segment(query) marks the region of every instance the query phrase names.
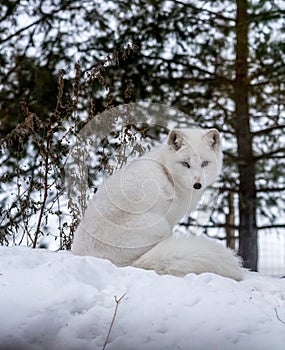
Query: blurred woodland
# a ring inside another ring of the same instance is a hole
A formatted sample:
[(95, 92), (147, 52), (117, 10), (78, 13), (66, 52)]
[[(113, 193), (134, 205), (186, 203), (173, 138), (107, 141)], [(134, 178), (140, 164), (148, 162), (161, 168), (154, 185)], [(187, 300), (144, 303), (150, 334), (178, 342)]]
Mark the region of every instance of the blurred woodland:
[[(72, 140), (87, 122), (100, 113), (125, 103), (144, 101), (172, 106), (187, 114), (203, 128), (215, 127), (221, 132), (224, 140), (224, 171), (219, 184), (220, 192), (215, 211), (203, 229), (206, 234), (216, 233), (243, 257), (246, 266), (256, 271), (258, 259), (258, 234), (262, 231), (285, 233), (285, 159), (285, 109), (285, 2), (276, 0), (137, 0), (133, 1), (85, 0), (19, 0), (1, 2), (0, 17), (0, 159), (1, 163), (0, 184), (0, 244), (24, 244), (37, 247), (42, 236), (53, 235), (61, 249), (70, 249), (73, 233), (80, 219), (79, 209), (69, 201), (64, 190), (64, 166), (72, 145)], [(90, 170), (90, 186), (94, 185), (98, 172), (104, 165), (106, 154), (116, 147), (118, 141), (105, 143), (106, 152), (100, 148), (99, 158), (101, 163)], [(126, 130), (135, 137), (150, 137), (136, 128)], [(57, 232), (50, 232), (50, 216), (57, 218)], [(190, 228), (194, 223), (189, 219), (181, 224)], [(158, 130), (154, 139), (160, 139)]]

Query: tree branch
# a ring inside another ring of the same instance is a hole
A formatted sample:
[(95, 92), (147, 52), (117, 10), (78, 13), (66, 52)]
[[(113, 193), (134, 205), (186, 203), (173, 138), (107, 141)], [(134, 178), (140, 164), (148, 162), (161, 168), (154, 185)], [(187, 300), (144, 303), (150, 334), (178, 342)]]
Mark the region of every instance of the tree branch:
[(200, 13), (203, 12), (210, 15), (211, 16), (213, 16), (219, 19), (221, 19), (227, 22), (230, 21), (236, 22), (235, 18), (225, 17), (227, 16), (222, 15), (219, 13), (204, 9), (205, 8), (199, 8), (190, 3), (189, 2), (185, 3), (182, 1), (178, 0), (174, 0), (174, 3), (179, 4), (192, 9), (193, 10), (198, 12), (196, 13)]
[[(270, 152), (265, 153), (258, 156), (256, 156), (254, 157), (255, 161), (258, 161), (259, 160), (271, 158), (271, 156), (277, 154), (281, 152), (284, 154), (285, 152), (285, 148), (279, 148), (281, 149), (274, 150)], [(285, 157), (283, 156), (282, 156), (283, 158)]]
[(15, 32), (13, 34), (9, 35), (5, 38), (1, 40), (0, 39), (0, 44), (2, 44), (10, 40), (14, 37), (17, 36), (23, 32), (36, 25), (42, 22), (46, 19), (48, 18), (52, 18), (56, 13), (58, 13), (63, 10), (67, 9), (72, 2), (75, 2), (73, 1), (67, 1), (64, 5), (57, 9), (49, 13), (43, 13), (42, 17), (26, 26), (19, 29)]
[(275, 224), (260, 226), (259, 225), (258, 230), (271, 229), (281, 228), (285, 228), (285, 222), (282, 224)]
[(22, 0), (18, 0), (18, 1), (11, 2), (7, 2), (7, 8), (6, 12), (2, 18), (0, 18), (0, 22), (2, 22), (14, 12), (17, 6), (20, 2)]
[(285, 187), (279, 187), (274, 188), (257, 188), (257, 192), (280, 192), (285, 191)]
[(285, 129), (285, 124), (283, 125), (278, 125), (271, 127), (261, 130), (254, 132), (252, 132), (253, 137), (264, 135), (265, 135), (271, 132), (272, 131), (279, 129)]

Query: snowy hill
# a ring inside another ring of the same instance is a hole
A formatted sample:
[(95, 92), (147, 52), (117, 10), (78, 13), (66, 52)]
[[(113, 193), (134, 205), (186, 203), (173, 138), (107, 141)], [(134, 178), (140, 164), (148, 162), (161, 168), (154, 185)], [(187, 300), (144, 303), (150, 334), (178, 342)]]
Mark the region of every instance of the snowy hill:
[[(118, 268), (107, 261), (91, 257), (78, 257), (66, 252), (55, 253), (44, 250), (34, 250), (22, 247), (0, 247), (0, 350), (91, 350), (103, 349), (104, 343), (108, 340), (105, 348), (109, 350), (173, 350), (177, 349), (190, 350), (243, 350), (283, 350), (285, 342), (285, 280), (275, 280), (252, 274), (251, 279), (242, 282), (238, 282), (212, 274), (203, 274), (199, 276), (190, 274), (183, 278), (168, 276), (158, 276), (154, 272), (130, 268)], [(110, 330), (113, 317), (114, 321)]]

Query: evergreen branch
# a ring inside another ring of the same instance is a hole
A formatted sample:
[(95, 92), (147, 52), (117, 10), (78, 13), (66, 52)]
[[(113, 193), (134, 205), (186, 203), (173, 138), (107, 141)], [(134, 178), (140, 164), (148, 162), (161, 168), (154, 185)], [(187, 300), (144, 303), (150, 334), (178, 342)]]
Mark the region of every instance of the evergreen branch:
[(235, 161), (237, 161), (238, 157), (238, 156), (234, 154), (227, 151), (223, 151), (223, 154)]
[(282, 224), (274, 224), (268, 225), (258, 226), (257, 228), (258, 230), (273, 229), (281, 228), (285, 228), (285, 222)]
[(274, 188), (273, 187), (269, 188), (257, 188), (257, 190), (255, 191), (260, 192), (266, 193), (269, 192), (281, 192), (285, 191), (285, 187), (278, 187)]
[(278, 125), (264, 129), (254, 132), (252, 132), (252, 136), (254, 137), (264, 135), (266, 135), (272, 131), (276, 130), (280, 130), (285, 129), (285, 124), (281, 125)]
[(274, 150), (270, 152), (265, 153), (258, 156), (256, 156), (254, 157), (255, 161), (257, 161), (265, 159), (269, 159), (274, 155), (282, 152), (283, 154), (282, 153), (281, 157), (284, 158), (285, 150), (285, 148), (280, 148), (275, 150)]
[(235, 18), (233, 18), (222, 15), (219, 13), (204, 9), (205, 8), (199, 8), (192, 4), (188, 2), (186, 3), (182, 1), (178, 0), (173, 0), (174, 3), (190, 8), (198, 13), (204, 12), (205, 13), (211, 16), (213, 16), (219, 19), (226, 21), (226, 22), (231, 21), (236, 22)]
[[(221, 228), (229, 228), (237, 230), (241, 229), (240, 228), (240, 226), (226, 223), (215, 223), (215, 222), (211, 225), (203, 225), (196, 223), (187, 223), (181, 222), (183, 223), (179, 223), (179, 226), (183, 226), (188, 227), (192, 226), (195, 227), (208, 229)], [(285, 228), (285, 222), (282, 224), (273, 224), (269, 225), (257, 226), (257, 230), (274, 229), (281, 228)], [(212, 236), (210, 237), (222, 240), (226, 239), (226, 237), (214, 236)]]
[(56, 9), (49, 13), (40, 12), (42, 13), (42, 16), (37, 20), (33, 22), (26, 26), (19, 29), (15, 32), (5, 38), (1, 40), (0, 39), (0, 44), (2, 44), (10, 40), (14, 37), (15, 37), (24, 32), (30, 28), (35, 26), (39, 24), (47, 19), (52, 19), (54, 15), (64, 10), (66, 10), (73, 1), (68, 1), (63, 3), (65, 4), (57, 9)]
[(285, 10), (278, 9), (280, 10), (272, 11), (263, 11), (257, 14), (254, 14), (250, 15), (250, 19), (251, 23), (260, 23), (260, 21), (265, 22), (269, 22), (273, 20), (285, 18)]
[(16, 1), (15, 1), (11, 2), (13, 1), (8, 2), (5, 4), (7, 7), (6, 13), (0, 18), (0, 22), (2, 22), (12, 14), (15, 10), (18, 5), (21, 1), (22, 0), (18, 0)]

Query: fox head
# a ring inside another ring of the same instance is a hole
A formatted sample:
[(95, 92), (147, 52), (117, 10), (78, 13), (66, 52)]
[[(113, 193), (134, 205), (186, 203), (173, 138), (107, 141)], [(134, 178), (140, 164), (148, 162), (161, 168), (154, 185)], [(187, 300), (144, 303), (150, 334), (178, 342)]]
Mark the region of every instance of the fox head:
[(171, 174), (175, 183), (181, 187), (193, 190), (203, 190), (215, 181), (221, 172), (222, 160), (221, 142), (219, 132), (215, 129), (210, 129), (206, 130), (200, 129), (174, 129), (169, 134), (167, 141), (169, 149), (168, 156), (165, 160), (168, 170)]

